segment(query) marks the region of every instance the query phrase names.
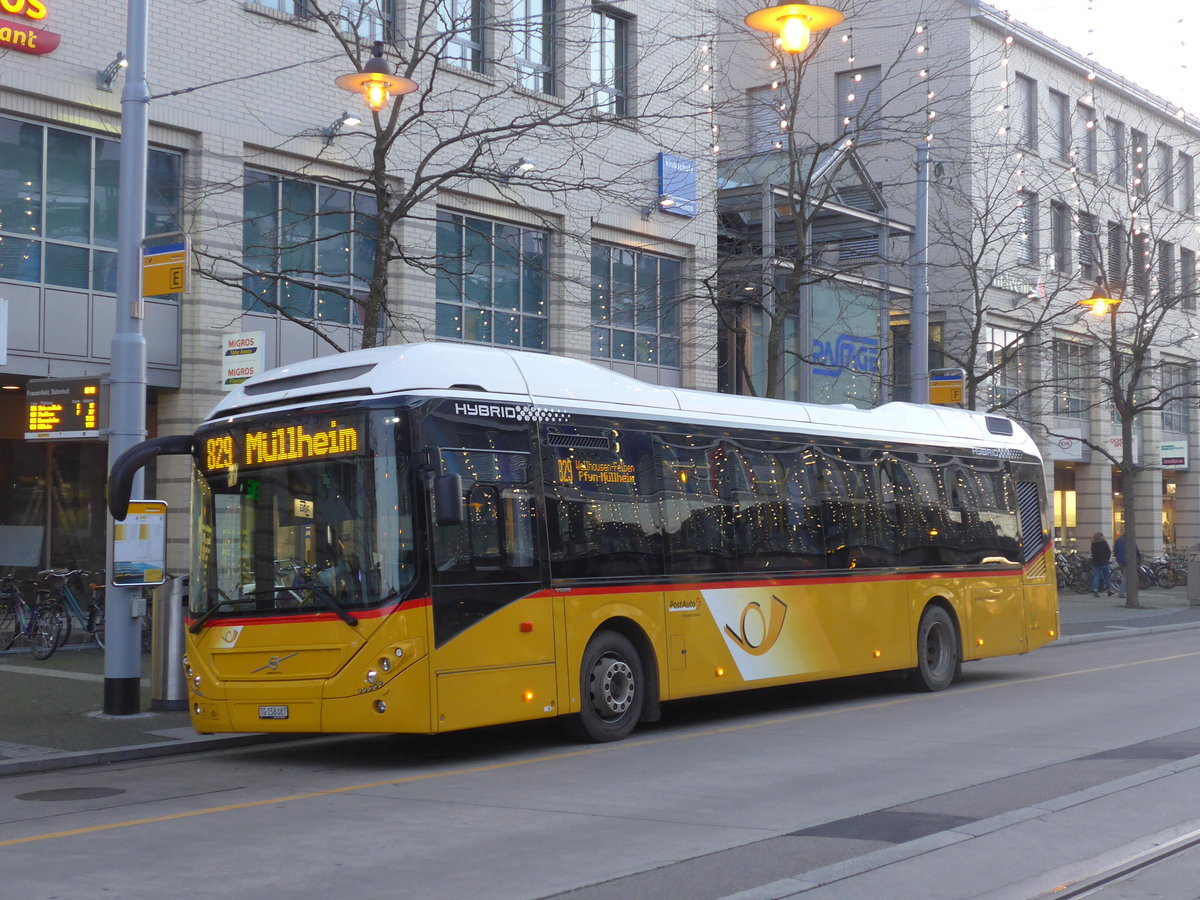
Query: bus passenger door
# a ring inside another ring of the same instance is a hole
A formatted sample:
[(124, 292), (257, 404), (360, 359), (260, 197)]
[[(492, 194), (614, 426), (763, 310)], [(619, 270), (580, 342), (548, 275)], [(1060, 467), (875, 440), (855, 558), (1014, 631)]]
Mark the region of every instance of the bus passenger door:
[(529, 453), (457, 449), (441, 451), (441, 471), (461, 478), (462, 521), (454, 524), (437, 524), (436, 501), (431, 503), (432, 566), (431, 591), (433, 640), (432, 669), (436, 683), (437, 730), (453, 730), (556, 714), (554, 599), (542, 593), (540, 523), (530, 478), (531, 460)]

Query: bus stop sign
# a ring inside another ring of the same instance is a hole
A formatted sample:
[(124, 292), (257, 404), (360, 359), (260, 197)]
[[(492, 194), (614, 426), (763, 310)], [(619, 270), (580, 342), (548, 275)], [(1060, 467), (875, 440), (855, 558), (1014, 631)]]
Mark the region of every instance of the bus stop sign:
[(965, 375), (963, 369), (944, 369), (930, 371), (929, 394), (929, 400), (931, 404), (949, 405), (962, 404)]

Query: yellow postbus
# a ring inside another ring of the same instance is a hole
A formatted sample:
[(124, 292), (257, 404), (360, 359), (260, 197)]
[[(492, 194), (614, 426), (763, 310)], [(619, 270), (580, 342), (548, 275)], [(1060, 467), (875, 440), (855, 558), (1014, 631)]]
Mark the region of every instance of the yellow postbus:
[(580, 361), (520, 351), (449, 344), (415, 344), (352, 352), (272, 370), (231, 391), (192, 436), (157, 438), (124, 454), (111, 473), (110, 506), (121, 519), (134, 470), (159, 453), (190, 453), (195, 463), (185, 666), (192, 722), (199, 732), (437, 732), (559, 716), (590, 740), (619, 740), (673, 699), (869, 673), (905, 672), (920, 690), (948, 688), (965, 661), (1029, 651), (1056, 639), (1058, 614), (1042, 465), (1032, 438), (1007, 417), (894, 402), (871, 410), (792, 403), (653, 386)]

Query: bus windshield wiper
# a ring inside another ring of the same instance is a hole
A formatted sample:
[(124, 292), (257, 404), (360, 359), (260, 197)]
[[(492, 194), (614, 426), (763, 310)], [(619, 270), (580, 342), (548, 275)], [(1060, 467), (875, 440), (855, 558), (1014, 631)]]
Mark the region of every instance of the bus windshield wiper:
[(357, 626), (359, 620), (337, 602), (330, 591), (318, 582), (309, 580), (300, 585), (293, 585), (290, 590), (306, 590), (319, 599), (344, 622), (351, 626)]
[(204, 624), (223, 608), (245, 602), (245, 600), (235, 600), (228, 597), (221, 592), (222, 599), (203, 613), (190, 625), (188, 629), (190, 633), (196, 634)]

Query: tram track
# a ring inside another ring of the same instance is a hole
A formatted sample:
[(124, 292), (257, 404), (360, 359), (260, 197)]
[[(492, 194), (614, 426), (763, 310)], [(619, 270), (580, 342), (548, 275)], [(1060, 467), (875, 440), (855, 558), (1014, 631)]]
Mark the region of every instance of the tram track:
[(1200, 828), (1190, 831), (1152, 849), (1137, 853), (1106, 869), (1060, 885), (1033, 896), (1028, 900), (1069, 900), (1091, 896), (1101, 890), (1177, 857), (1200, 846)]

